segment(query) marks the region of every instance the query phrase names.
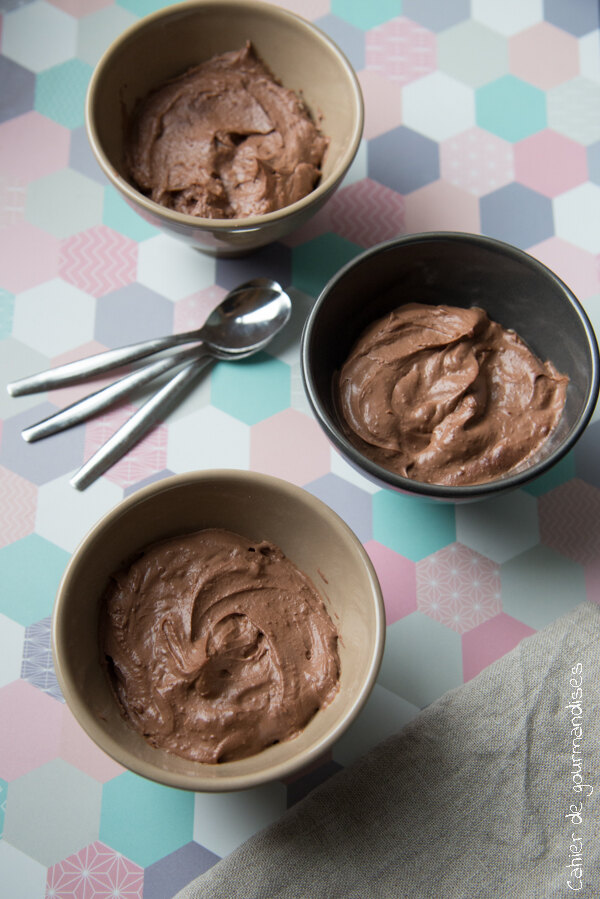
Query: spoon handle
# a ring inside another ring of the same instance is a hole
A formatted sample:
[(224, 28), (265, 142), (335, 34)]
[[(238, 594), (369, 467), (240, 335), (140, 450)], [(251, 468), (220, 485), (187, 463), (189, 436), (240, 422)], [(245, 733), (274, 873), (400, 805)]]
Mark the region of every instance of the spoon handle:
[(10, 395), (15, 397), (42, 391), (52, 388), (78, 382), (92, 375), (99, 374), (140, 359), (157, 352), (185, 342), (201, 339), (195, 331), (185, 334), (176, 334), (152, 339), (106, 351), (19, 379), (7, 384), (7, 390)]
[(116, 431), (76, 473), (69, 482), (78, 490), (83, 490), (92, 483), (137, 443), (153, 424), (163, 417), (166, 411), (190, 385), (193, 375), (200, 371), (205, 364), (212, 358), (208, 355), (200, 360), (200, 366), (196, 360), (189, 363), (132, 415), (130, 419)]
[(54, 414), (22, 431), (22, 437), (28, 442), (33, 442), (78, 424), (111, 406), (140, 387), (180, 364), (193, 359), (199, 359), (206, 351), (201, 345), (181, 350), (167, 357), (157, 360), (74, 403)]

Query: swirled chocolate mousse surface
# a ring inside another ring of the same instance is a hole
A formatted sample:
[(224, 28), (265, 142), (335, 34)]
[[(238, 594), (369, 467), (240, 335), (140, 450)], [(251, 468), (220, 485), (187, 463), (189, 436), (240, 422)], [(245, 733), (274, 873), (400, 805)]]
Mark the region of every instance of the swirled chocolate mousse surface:
[(338, 374), (337, 397), (349, 438), (369, 459), (398, 474), (428, 483), (455, 486), (483, 483), (516, 469), (539, 450), (559, 421), (565, 402), (568, 378), (558, 372), (551, 363), (539, 360), (516, 333), (490, 320), (482, 309), (407, 303), (371, 325), (361, 336)]
[(114, 574), (103, 601), (101, 617), (101, 648), (112, 687), (125, 718), (152, 744), (186, 758), (209, 764), (252, 756), (271, 744), (297, 736), (319, 709), (331, 702), (338, 691), (340, 668), (335, 628), (313, 583), (274, 545), (267, 542), (254, 543), (242, 536), (223, 529), (206, 529), (149, 546), (128, 568)]
[(153, 92), (141, 102), (133, 118), (125, 153), (129, 177), (133, 184), (154, 201), (179, 212), (212, 219), (239, 218), (272, 212), (297, 201), (312, 191), (321, 175), (321, 165), (329, 141), (318, 129), (300, 98), (279, 83), (247, 42), (244, 48), (213, 57)]

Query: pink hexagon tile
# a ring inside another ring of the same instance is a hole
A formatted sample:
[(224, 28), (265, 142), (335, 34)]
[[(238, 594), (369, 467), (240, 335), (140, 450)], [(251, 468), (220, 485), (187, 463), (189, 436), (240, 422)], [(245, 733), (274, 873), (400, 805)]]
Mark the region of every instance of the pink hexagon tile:
[(457, 632), (462, 634), (500, 613), (501, 609), (499, 565), (471, 549), (459, 543), (453, 543), (417, 563), (417, 606), (419, 610)]
[(386, 615), (386, 621), (388, 625), (417, 610), (417, 592), (416, 569), (414, 562), (393, 551), (373, 539), (365, 543), (365, 548), (375, 568), (383, 593)]
[[(54, 277), (58, 269), (59, 255), (59, 242), (57, 238), (26, 221), (20, 221), (14, 227), (3, 229), (2, 240), (2, 254), (0, 254), (0, 282), (4, 288), (14, 293), (19, 293)], [(22, 265), (21, 255), (24, 245), (29, 249), (29, 257), (27, 266)]]
[(404, 198), (395, 191), (368, 178), (365, 178), (337, 192), (328, 203), (327, 210), (331, 228), (344, 238), (363, 247), (368, 247), (396, 236), (405, 230)]
[(472, 128), (441, 143), (440, 148), (440, 172), (443, 180), (454, 186), (477, 196), (482, 196), (514, 180), (514, 161), (512, 144), (482, 129)]
[(58, 754), (63, 707), (61, 703), (24, 680), (18, 680), (0, 689), (0, 719), (2, 723), (0, 730), (0, 757), (2, 761), (1, 777), (9, 782), (55, 758)]
[(252, 426), (250, 448), (250, 466), (252, 470), (266, 472), (301, 486), (315, 480), (329, 471), (330, 461), (329, 445), (316, 422), (304, 414), (293, 409), (288, 409)]
[(224, 288), (218, 285), (214, 285), (203, 290), (195, 292), (189, 296), (175, 302), (174, 307), (174, 331), (178, 332), (196, 329), (202, 326), (211, 312), (221, 301), (225, 296), (227, 292)]
[(28, 183), (54, 172), (66, 166), (69, 158), (70, 136), (69, 130), (35, 111), (31, 111), (23, 115), (0, 124), (0, 170), (4, 174), (22, 178)]
[(33, 532), (35, 523), (38, 489), (36, 485), (0, 465), (0, 505), (3, 511), (0, 521), (0, 546), (5, 546), (22, 538)]
[(364, 138), (368, 140), (402, 124), (402, 88), (400, 84), (391, 81), (380, 72), (373, 69), (365, 69), (358, 73), (364, 100), (365, 109)]
[(562, 279), (581, 300), (592, 296), (600, 291), (600, 268), (597, 256), (560, 238), (553, 237), (529, 248), (528, 252), (546, 265)]
[(530, 188), (549, 197), (554, 197), (586, 181), (588, 175), (586, 151), (585, 147), (567, 137), (549, 129), (545, 129), (517, 143), (514, 148), (514, 160), (516, 180)]
[(490, 664), (513, 649), (522, 639), (534, 633), (534, 629), (505, 613), (501, 613), (484, 621), (462, 635), (463, 673), (465, 682), (469, 680)]
[(600, 556), (600, 529), (598, 525), (600, 518), (600, 490), (575, 477), (539, 498), (540, 537), (542, 542), (559, 553), (583, 565), (596, 563)]
[(436, 62), (436, 39), (432, 32), (407, 18), (400, 17), (367, 31), (365, 38), (365, 52), (366, 68), (382, 74), (391, 82), (405, 85), (435, 70)]
[(81, 231), (62, 241), (59, 265), (59, 274), (67, 282), (95, 297), (100, 297), (109, 292), (132, 283), (136, 280), (137, 268), (137, 243), (104, 225), (99, 225), (85, 231)]
[(405, 196), (405, 227), (407, 232), (414, 232), (438, 230), (449, 230), (473, 232), (480, 232), (480, 218), (478, 198), (464, 190), (442, 180), (438, 180)]
[(63, 706), (63, 712), (60, 742), (60, 757), (74, 767), (87, 774), (95, 780), (104, 783), (122, 773), (124, 769), (108, 755), (97, 747), (81, 727), (67, 706)]
[(48, 870), (46, 888), (46, 897), (54, 899), (108, 899), (113, 896), (122, 899), (142, 899), (144, 873), (141, 867), (114, 850), (97, 841), (85, 847), (75, 854), (51, 866)]
[(579, 50), (577, 38), (547, 22), (541, 22), (509, 38), (509, 65), (512, 74), (542, 89), (547, 90), (579, 75)]
[(0, 229), (10, 228), (21, 222), (25, 219), (26, 195), (26, 180), (18, 176), (9, 175), (0, 177)]
[[(167, 430), (165, 425), (158, 425), (150, 431), (121, 459), (105, 473), (106, 479), (122, 487), (130, 486), (158, 471), (167, 467)], [(89, 458), (136, 410), (136, 406), (126, 405), (118, 408), (87, 425), (85, 441), (85, 459)]]

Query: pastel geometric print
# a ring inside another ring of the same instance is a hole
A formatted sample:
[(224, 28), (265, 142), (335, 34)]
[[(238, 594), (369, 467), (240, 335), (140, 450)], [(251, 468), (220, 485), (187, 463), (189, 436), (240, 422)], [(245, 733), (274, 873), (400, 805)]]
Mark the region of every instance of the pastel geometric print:
[(47, 878), (46, 899), (118, 899), (142, 899), (144, 874), (143, 869), (117, 852), (97, 841), (49, 868)]

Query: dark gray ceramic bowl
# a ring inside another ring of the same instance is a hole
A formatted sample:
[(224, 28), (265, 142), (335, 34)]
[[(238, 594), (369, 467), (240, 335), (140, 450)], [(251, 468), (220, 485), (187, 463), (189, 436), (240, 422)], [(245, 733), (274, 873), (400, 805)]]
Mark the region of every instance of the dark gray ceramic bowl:
[[(517, 248), (494, 239), (467, 233), (435, 232), (405, 236), (367, 250), (343, 268), (323, 289), (306, 323), (302, 343), (302, 369), (306, 393), (319, 422), (336, 449), (359, 472), (381, 486), (431, 499), (459, 502), (489, 497), (523, 485), (550, 469), (573, 447), (589, 421), (598, 396), (599, 378), (598, 346), (591, 324), (576, 297), (564, 283), (544, 265)], [(392, 473), (364, 456), (345, 436), (336, 410), (333, 391), (334, 378), (360, 333), (368, 324), (408, 301), (482, 307), (504, 327), (514, 329), (540, 358), (550, 361), (570, 379), (565, 409), (559, 426), (534, 459), (522, 470), (483, 484), (455, 487), (427, 484)]]

